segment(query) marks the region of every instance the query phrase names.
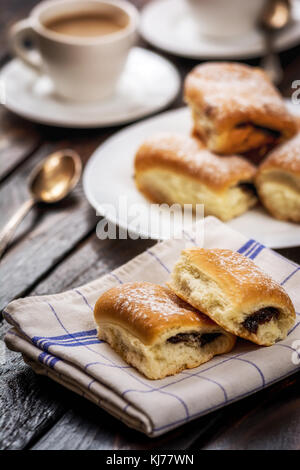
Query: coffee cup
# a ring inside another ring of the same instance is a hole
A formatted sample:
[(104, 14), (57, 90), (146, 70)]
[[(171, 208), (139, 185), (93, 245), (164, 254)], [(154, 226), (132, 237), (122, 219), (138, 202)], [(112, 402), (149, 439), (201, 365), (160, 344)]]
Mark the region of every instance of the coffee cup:
[[(135, 41), (138, 22), (138, 13), (135, 7), (124, 0), (47, 0), (37, 5), (32, 11), (27, 19), (18, 22), (10, 29), (10, 40), (13, 52), (27, 65), (37, 71), (47, 74), (51, 79), (58, 95), (71, 100), (99, 100), (112, 94), (124, 68), (129, 51)], [(25, 46), (29, 41), (33, 46), (29, 48)]]
[(265, 0), (186, 0), (188, 4), (191, 13), (196, 20), (198, 29), (200, 33), (209, 36), (219, 38), (223, 38), (243, 35), (248, 33), (256, 27), (260, 15), (265, 5)]

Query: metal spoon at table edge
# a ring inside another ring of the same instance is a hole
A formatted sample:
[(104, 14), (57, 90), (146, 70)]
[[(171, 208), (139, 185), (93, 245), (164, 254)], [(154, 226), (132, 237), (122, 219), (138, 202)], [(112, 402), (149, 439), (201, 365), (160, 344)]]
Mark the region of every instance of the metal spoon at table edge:
[(0, 233), (0, 260), (3, 255), (17, 227), (30, 210), (36, 203), (41, 202), (52, 204), (61, 200), (67, 196), (76, 185), (80, 178), (82, 170), (81, 160), (77, 152), (69, 149), (65, 149), (54, 152), (43, 160), (34, 168), (29, 177), (28, 186), (31, 197), (26, 201), (22, 205), (6, 224)]
[(291, 19), (291, 4), (290, 0), (268, 0), (266, 5), (262, 12), (258, 27), (264, 33), (265, 47), (265, 55), (261, 61), (261, 66), (269, 76), (273, 83), (278, 85), (281, 81), (283, 77), (283, 73), (278, 54), (275, 53), (274, 46), (275, 36), (289, 24)]

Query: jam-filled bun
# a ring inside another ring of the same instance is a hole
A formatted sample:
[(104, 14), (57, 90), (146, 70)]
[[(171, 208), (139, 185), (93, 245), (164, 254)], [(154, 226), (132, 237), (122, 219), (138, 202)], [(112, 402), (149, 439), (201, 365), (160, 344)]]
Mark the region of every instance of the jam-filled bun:
[(168, 288), (146, 282), (134, 282), (112, 288), (100, 296), (94, 310), (95, 320), (98, 326), (98, 335), (100, 339), (106, 341), (125, 361), (133, 366), (150, 379), (161, 379), (166, 376), (175, 374), (185, 369), (195, 367), (211, 359), (215, 355), (229, 352), (235, 344), (235, 337), (223, 329), (210, 319), (179, 298)]
[(200, 310), (225, 329), (230, 332), (260, 345), (268, 346), (279, 340), (284, 339), (295, 321), (295, 312), (292, 302), (284, 289), (265, 273), (251, 260), (236, 252), (225, 249), (208, 249), (196, 248), (183, 251), (179, 260), (174, 267), (169, 287), (180, 297), (196, 308)]
[(185, 82), (185, 99), (191, 109), (194, 123), (194, 132), (205, 144), (212, 151), (220, 154), (245, 153), (255, 149), (260, 158), (272, 147), (292, 137), (296, 132), (296, 123), (294, 118), (288, 111), (282, 98), (269, 79), (266, 73), (260, 69), (237, 63), (211, 63), (202, 64), (194, 68), (188, 75)]
[(261, 201), (267, 210), (275, 217), (282, 220), (287, 220), (300, 223), (300, 132), (296, 136), (289, 141), (281, 145), (271, 152), (259, 168), (256, 179), (256, 185)]
[(135, 159), (135, 181), (138, 188), (147, 198), (156, 203), (178, 204), (182, 205), (189, 204), (195, 209), (197, 204), (203, 204), (205, 215), (212, 215), (226, 221), (243, 213), (256, 204), (257, 199), (253, 182), (256, 172), (256, 168), (242, 157), (237, 156), (219, 157), (208, 150), (196, 139), (184, 135), (172, 133), (162, 133), (148, 138), (138, 149)]

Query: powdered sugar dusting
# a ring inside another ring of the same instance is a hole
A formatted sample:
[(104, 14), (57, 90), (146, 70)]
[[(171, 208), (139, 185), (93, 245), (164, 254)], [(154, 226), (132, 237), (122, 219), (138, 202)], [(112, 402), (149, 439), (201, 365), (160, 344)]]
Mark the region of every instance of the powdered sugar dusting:
[(282, 169), (293, 172), (300, 172), (300, 132), (296, 136), (285, 143), (282, 144), (278, 147), (272, 152), (270, 154), (262, 166), (262, 170), (265, 166), (268, 167), (273, 165)]
[(140, 325), (147, 328), (153, 327), (159, 322), (167, 323), (172, 322), (177, 318), (184, 317), (196, 325), (200, 323), (200, 319), (195, 309), (180, 299), (168, 289), (164, 287), (146, 282), (127, 283), (114, 289), (114, 298), (113, 302), (114, 308), (118, 313), (118, 315), (124, 319), (129, 323)]
[(222, 275), (228, 275), (228, 280), (232, 280), (235, 288), (240, 287), (242, 293), (246, 292), (247, 288), (254, 286), (263, 294), (267, 292), (280, 290), (282, 294), (286, 295), (284, 289), (278, 284), (266, 273), (262, 270), (251, 260), (239, 253), (225, 249), (212, 249), (208, 250), (202, 249), (191, 249), (189, 253), (198, 252), (203, 258), (205, 263), (207, 260), (209, 264), (213, 264)]
[(146, 140), (137, 154), (136, 163), (137, 169), (140, 160), (144, 166), (149, 161), (149, 166), (153, 166), (156, 161), (158, 165), (166, 163), (179, 168), (182, 172), (201, 179), (215, 187), (231, 185), (239, 181), (252, 180), (256, 171), (255, 167), (243, 158), (235, 155), (224, 157), (220, 157), (209, 151), (195, 139), (184, 135), (169, 133), (160, 133)]
[(250, 109), (281, 114), (285, 108), (282, 98), (264, 73), (260, 70), (243, 64), (227, 63), (211, 63), (201, 65), (195, 68), (188, 76), (186, 82), (186, 97), (192, 101), (201, 93), (201, 100), (207, 107), (211, 107), (217, 114), (219, 119), (228, 118), (233, 112), (247, 113)]

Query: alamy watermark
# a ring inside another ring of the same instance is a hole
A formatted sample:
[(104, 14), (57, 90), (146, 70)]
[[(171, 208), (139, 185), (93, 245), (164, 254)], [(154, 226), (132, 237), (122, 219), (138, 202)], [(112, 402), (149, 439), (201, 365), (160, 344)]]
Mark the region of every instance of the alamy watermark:
[(6, 346), (3, 340), (0, 340), (0, 365), (4, 365), (6, 361)]
[(6, 103), (6, 96), (4, 82), (1, 78), (0, 81), (0, 104), (5, 105)]
[(204, 218), (204, 204), (198, 204), (194, 207), (190, 204), (184, 204), (186, 205), (174, 204), (170, 206), (166, 204), (152, 204), (147, 207), (142, 203), (131, 203), (127, 196), (119, 196), (117, 205), (105, 204), (101, 205), (101, 213), (105, 218), (98, 222), (96, 229), (96, 234), (99, 239), (136, 239), (140, 238), (145, 239), (149, 238), (160, 239), (181, 239), (186, 238), (186, 234), (196, 238), (199, 244), (203, 242), (202, 226), (201, 222)]
[(294, 350), (291, 357), (293, 365), (300, 365), (300, 340), (296, 340), (294, 341), (293, 341), (292, 345), (291, 345)]
[(298, 105), (300, 104), (300, 80), (294, 80), (292, 83), (292, 89), (296, 89), (295, 90), (292, 94), (291, 99), (292, 99), (292, 103)]

